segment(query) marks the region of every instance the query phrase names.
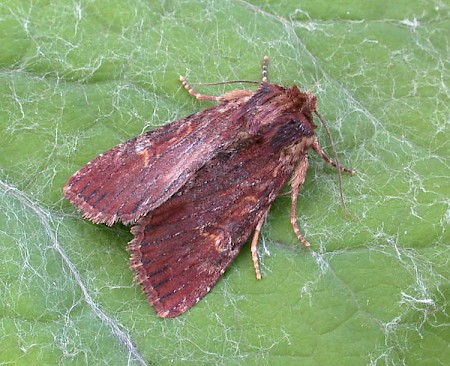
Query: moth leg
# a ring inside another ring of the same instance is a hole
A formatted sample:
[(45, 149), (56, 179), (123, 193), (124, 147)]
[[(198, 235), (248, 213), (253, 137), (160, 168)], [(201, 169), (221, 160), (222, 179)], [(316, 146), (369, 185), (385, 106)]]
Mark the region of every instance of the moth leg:
[(252, 96), (254, 92), (250, 90), (244, 90), (238, 89), (230, 91), (221, 96), (213, 96), (202, 94), (196, 91), (191, 87), (183, 76), (180, 76), (179, 80), (187, 91), (198, 100), (207, 100), (220, 102), (234, 100)]
[(266, 213), (260, 220), (257, 225), (255, 229), (251, 244), (251, 253), (256, 275), (256, 277), (259, 281), (262, 277), (261, 276), (258, 256), (257, 249), (261, 229), (266, 217)]
[(297, 206), (299, 190), (305, 179), (308, 166), (308, 155), (304, 154), (301, 159), (297, 167), (292, 176), (290, 184), (291, 184), (291, 203), (292, 201), (291, 210), (291, 222), (294, 231), (298, 239), (302, 242), (304, 246), (309, 247), (310, 243), (304, 238), (299, 229), (297, 222)]
[(322, 149), (318, 142), (316, 141), (312, 144), (312, 148), (316, 153), (320, 155), (325, 162), (329, 165), (333, 167), (349, 174), (353, 176), (357, 173), (353, 170), (340, 165), (339, 166), (329, 157), (326, 154)]

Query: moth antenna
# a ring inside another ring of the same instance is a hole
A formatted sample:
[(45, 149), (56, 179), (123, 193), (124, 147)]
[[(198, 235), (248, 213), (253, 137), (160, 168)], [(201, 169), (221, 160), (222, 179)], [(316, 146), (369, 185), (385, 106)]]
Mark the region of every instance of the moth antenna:
[[(338, 179), (339, 195), (342, 207), (349, 214), (345, 201), (343, 193), (342, 182), (342, 170), (354, 176), (355, 171), (351, 170), (340, 165), (337, 153), (332, 135), (324, 119), (320, 113), (316, 110), (313, 111), (318, 117), (328, 136), (332, 148), (335, 161), (334, 163), (330, 161), (328, 163), (332, 165), (337, 169), (338, 173)], [(324, 158), (323, 154), (321, 158)]]
[(264, 83), (268, 82), (268, 63), (269, 59), (268, 56), (264, 56), (262, 66), (262, 82)]

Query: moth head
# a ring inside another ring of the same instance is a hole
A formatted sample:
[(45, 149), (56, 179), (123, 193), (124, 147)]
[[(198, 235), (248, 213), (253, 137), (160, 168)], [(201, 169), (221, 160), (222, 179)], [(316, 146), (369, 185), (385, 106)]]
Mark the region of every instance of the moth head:
[(309, 110), (314, 111), (316, 110), (316, 103), (317, 99), (316, 96), (311, 93), (307, 92), (306, 93), (306, 105), (307, 105)]
[(287, 90), (286, 93), (288, 97), (293, 104), (295, 109), (307, 114), (309, 114), (316, 110), (316, 103), (317, 99), (312, 93), (308, 92), (303, 92), (295, 84)]

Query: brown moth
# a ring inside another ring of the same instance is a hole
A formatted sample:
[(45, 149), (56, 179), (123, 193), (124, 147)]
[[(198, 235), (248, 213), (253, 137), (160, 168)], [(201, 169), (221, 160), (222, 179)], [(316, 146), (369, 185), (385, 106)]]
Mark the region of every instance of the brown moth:
[(323, 151), (314, 132), (313, 113), (323, 121), (316, 109), (316, 96), (303, 92), (295, 85), (288, 88), (267, 82), (267, 56), (263, 63), (263, 78), (257, 90), (235, 90), (218, 97), (202, 95), (191, 89), (184, 78), (180, 78), (185, 88), (198, 99), (214, 100), (220, 104), (134, 138), (100, 155), (82, 168), (71, 177), (64, 188), (64, 195), (93, 222), (111, 225), (117, 221), (134, 225), (131, 230), (134, 238), (128, 245), (131, 266), (157, 314), (162, 317), (175, 317), (192, 307), (210, 290), (229, 266), (253, 232), (251, 251), (257, 279), (261, 278), (257, 253), (258, 237), (265, 218), (274, 200), (285, 183), (290, 178), (292, 203), (291, 210), (291, 222), (296, 235), (303, 244), (310, 246), (301, 234), (296, 221), (297, 197), (308, 168), (308, 151), (313, 150), (328, 164), (353, 176), (354, 172), (332, 161)]

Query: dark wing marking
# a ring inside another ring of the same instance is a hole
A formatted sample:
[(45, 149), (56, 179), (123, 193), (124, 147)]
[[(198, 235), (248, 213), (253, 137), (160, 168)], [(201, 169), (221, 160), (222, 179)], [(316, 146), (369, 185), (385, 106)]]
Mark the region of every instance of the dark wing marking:
[(162, 205), (139, 220), (131, 230), (135, 237), (130, 243), (128, 248), (131, 253), (131, 265), (136, 274), (137, 281), (141, 283), (144, 291), (160, 316), (165, 317), (174, 317), (190, 308), (211, 289), (236, 256), (260, 220), (266, 213), (274, 199), (300, 159), (306, 158), (305, 147), (313, 141), (312, 135), (306, 136), (297, 123), (291, 122), (271, 130), (259, 137), (239, 143), (231, 147), (228, 152), (222, 152), (203, 166), (183, 188)]

